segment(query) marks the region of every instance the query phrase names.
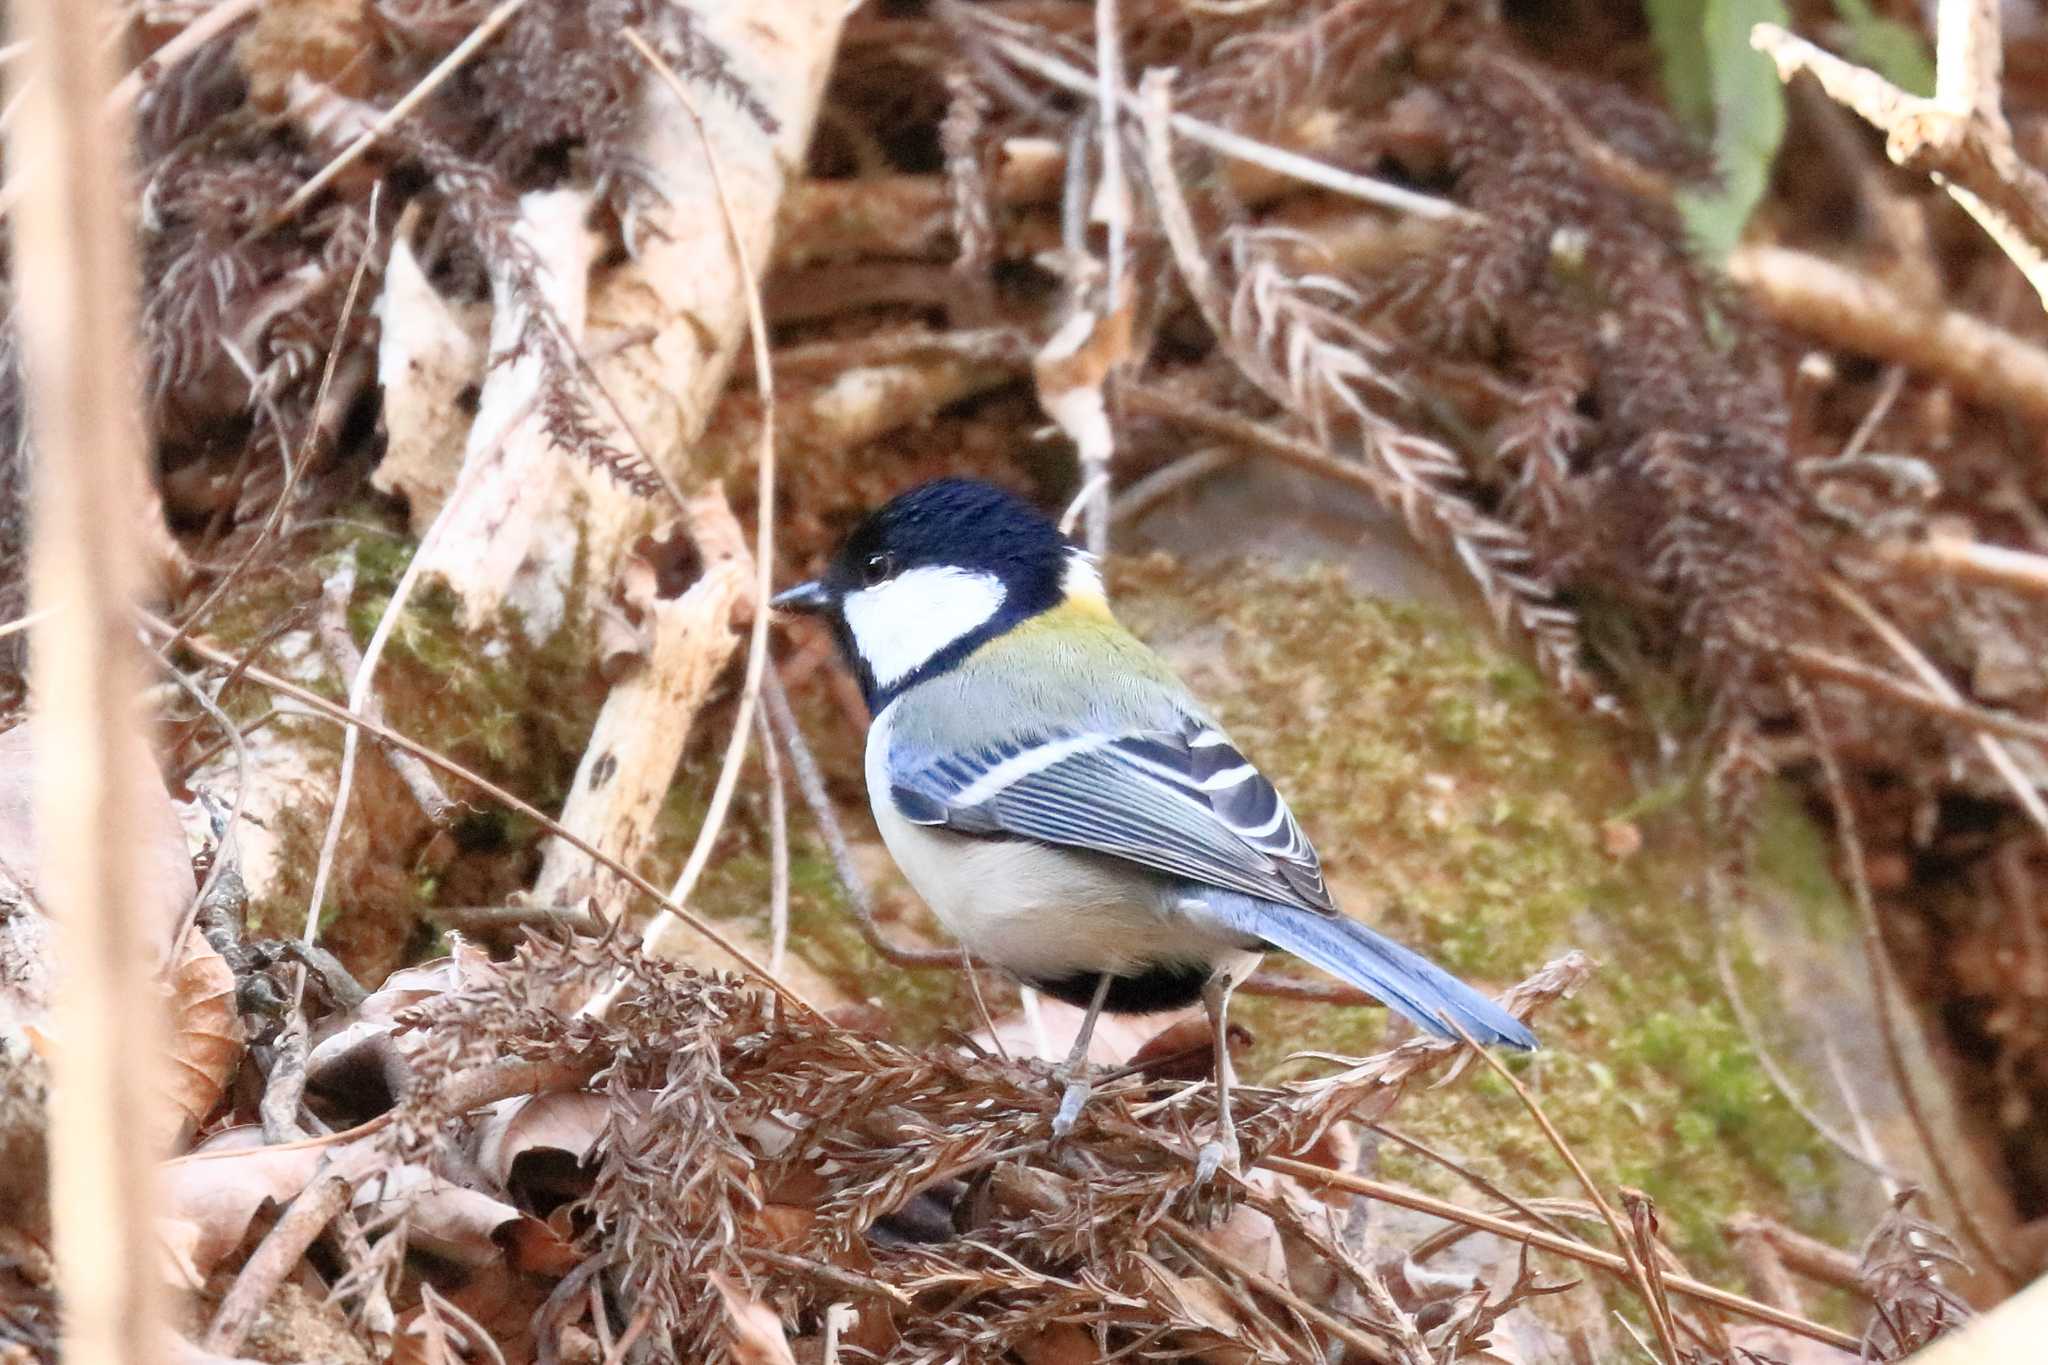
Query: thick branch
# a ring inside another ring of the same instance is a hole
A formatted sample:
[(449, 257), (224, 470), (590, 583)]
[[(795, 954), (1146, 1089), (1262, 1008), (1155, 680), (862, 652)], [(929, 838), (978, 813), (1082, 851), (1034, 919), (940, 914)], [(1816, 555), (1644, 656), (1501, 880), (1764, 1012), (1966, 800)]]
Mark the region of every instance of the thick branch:
[(1865, 275), (1813, 254), (1780, 247), (1759, 245), (1740, 248), (1729, 260), (1729, 274), (1780, 322), (1847, 349), (1899, 363), (1944, 380), (1966, 396), (1989, 405), (2014, 409), (2037, 421), (2048, 420), (2048, 351), (2020, 337), (1960, 311), (1926, 309)]

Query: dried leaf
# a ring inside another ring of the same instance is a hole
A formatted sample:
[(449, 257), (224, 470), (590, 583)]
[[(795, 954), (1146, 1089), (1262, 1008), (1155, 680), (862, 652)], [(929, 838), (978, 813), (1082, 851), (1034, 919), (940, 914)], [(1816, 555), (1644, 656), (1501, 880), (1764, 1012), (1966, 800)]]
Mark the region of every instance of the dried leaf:
[(175, 1112), (175, 1145), (182, 1146), (199, 1128), (218, 1103), (244, 1054), (247, 1040), (237, 1006), (237, 985), (232, 969), (201, 933), (187, 933), (168, 973), (168, 1010), (171, 1024), (170, 1065), (164, 1084)]
[(227, 1130), (204, 1143), (197, 1152), (164, 1165), (164, 1243), (201, 1280), (243, 1243), (255, 1218), (266, 1206), (284, 1204), (304, 1189), (318, 1171), (327, 1149), (310, 1145), (264, 1147), (260, 1128), (253, 1125)]
[(579, 1162), (586, 1158), (605, 1129), (609, 1107), (608, 1097), (590, 1092), (560, 1092), (508, 1100), (495, 1105), (477, 1126), (474, 1150), (479, 1168), (502, 1184), (510, 1181), (515, 1163), (527, 1153), (546, 1151), (564, 1153)]
[[(996, 1035), (1011, 1055), (1052, 1059), (1065, 1058), (1077, 1036), (1085, 1010), (1048, 997), (1039, 998), (1038, 1015), (1043, 1037), (1024, 1013), (1007, 1015), (996, 1022)], [(1090, 1040), (1088, 1059), (1098, 1065), (1117, 1065), (1133, 1057), (1159, 1029), (1162, 1020), (1202, 1019), (1199, 1006), (1175, 1014), (1102, 1016)], [(976, 1041), (994, 1050), (986, 1029), (974, 1034)]]
[(413, 1039), (397, 1035), (397, 1018), (404, 1010), (467, 985), (467, 972), (476, 960), (473, 953), (460, 950), (455, 954), (392, 973), (381, 986), (364, 1000), (353, 1019), (315, 1044), (307, 1058), (308, 1081), (319, 1085), (336, 1073), (365, 1064), (373, 1052), (393, 1047), (403, 1055), (416, 1045)]
[[(33, 720), (0, 733), (0, 904), (13, 906), (13, 913), (0, 913), (0, 1030), (39, 1022), (47, 1011), (51, 984), (51, 930), (45, 915), (62, 899), (61, 890), (43, 886), (35, 836), (34, 797), (39, 771)], [(191, 858), (182, 826), (149, 750), (138, 742), (129, 755), (132, 789), (139, 794), (133, 834), (139, 847), (144, 920), (159, 953), (169, 952), (172, 936), (195, 892)]]
[(1086, 1365), (1102, 1358), (1102, 1352), (1092, 1336), (1078, 1327), (1062, 1324), (1049, 1328), (1016, 1347), (1015, 1352), (1026, 1365)]
[(354, 1207), (372, 1221), (394, 1215), (405, 1217), (409, 1241), (456, 1263), (475, 1267), (497, 1260), (502, 1253), (495, 1236), (501, 1228), (524, 1221), (545, 1227), (514, 1207), (480, 1191), (463, 1187), (416, 1165), (404, 1165), (385, 1171), (356, 1189)]
[(733, 1333), (733, 1358), (745, 1365), (796, 1365), (779, 1316), (772, 1310), (737, 1287), (723, 1274), (714, 1271), (709, 1278), (722, 1298)]
[[(1200, 1081), (1212, 1079), (1215, 1073), (1213, 1031), (1205, 1015), (1191, 1014), (1155, 1034), (1132, 1054), (1130, 1060), (1150, 1080)], [(1249, 1030), (1233, 1023), (1229, 1025), (1228, 1042), (1232, 1057), (1241, 1061), (1255, 1040)]]

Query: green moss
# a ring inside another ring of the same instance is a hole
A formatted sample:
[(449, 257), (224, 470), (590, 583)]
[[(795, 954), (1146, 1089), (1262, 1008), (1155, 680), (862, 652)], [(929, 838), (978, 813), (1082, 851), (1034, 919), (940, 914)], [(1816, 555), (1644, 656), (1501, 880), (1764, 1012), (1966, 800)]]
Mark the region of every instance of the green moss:
[[(541, 642), (529, 641), (515, 616), (475, 633), (457, 626), (455, 599), (441, 584), (429, 581), (416, 586), (378, 664), (377, 691), (393, 724), (402, 732), (549, 810), (563, 801), (604, 692), (594, 667), (594, 633), (588, 621), (573, 616)], [(422, 867), (427, 828), (387, 765), (366, 757), (358, 762), (350, 822), (323, 916), (332, 928), (322, 936), (350, 967), (374, 980), (404, 960), (422, 942), (419, 911), (437, 897), (453, 895), (465, 904), (490, 903), (524, 884), (532, 871), (524, 853), (533, 833), (501, 820), (493, 833), (470, 821), (455, 832), (454, 865)], [(229, 648), (247, 648), (320, 596), (321, 583), (349, 555), (358, 573), (347, 621), (358, 646), (366, 645), (416, 547), (386, 511), (367, 503), (337, 517), (314, 552), (288, 558), (277, 571), (241, 576), (206, 625), (208, 635)], [(252, 923), (259, 933), (297, 934), (327, 817), (319, 810), (281, 812), (275, 830), (284, 840), (283, 870), (267, 902), (252, 907)], [(296, 736), (301, 752), (338, 770), (342, 731), (323, 720), (277, 721)], [(346, 683), (300, 638), (286, 672), (331, 699), (342, 700)], [(260, 687), (230, 689), (223, 706), (237, 718), (252, 718), (270, 704)], [(581, 600), (580, 585), (572, 585), (569, 601)]]
[[(1656, 1199), (1682, 1253), (1704, 1265), (1725, 1263), (1719, 1221), (1739, 1208), (1776, 1211), (1826, 1234), (1836, 1159), (1770, 1086), (1721, 994), (1697, 885), (1711, 855), (1681, 790), (1637, 791), (1619, 733), (1558, 703), (1538, 677), (1465, 617), (1443, 610), (1362, 599), (1337, 572), (1285, 576), (1243, 569), (1191, 579), (1165, 560), (1123, 565), (1116, 576), (1120, 613), (1135, 630), (1167, 648), (1243, 747), (1281, 786), (1317, 845), (1342, 904), (1474, 981), (1500, 988), (1574, 946), (1602, 964), (1585, 991), (1540, 1021), (1546, 1050), (1526, 1060), (1526, 1082), (1596, 1177), (1640, 1187)], [(1575, 1193), (1567, 1173), (1508, 1089), (1489, 1073), (1408, 1100), (1396, 1116), (1403, 1127), (1523, 1189)], [(1384, 1042), (1384, 1012), (1246, 998), (1240, 1016), (1258, 1037), (1253, 1066), (1270, 1068), (1298, 1049), (1368, 1052)], [(1832, 890), (1799, 811), (1782, 801), (1765, 811), (1766, 873), (1794, 868), (1802, 902)], [(1625, 859), (1607, 853), (1602, 828), (1623, 818), (1636, 823), (1643, 844)], [(1441, 1170), (1413, 1175), (1450, 1189)]]

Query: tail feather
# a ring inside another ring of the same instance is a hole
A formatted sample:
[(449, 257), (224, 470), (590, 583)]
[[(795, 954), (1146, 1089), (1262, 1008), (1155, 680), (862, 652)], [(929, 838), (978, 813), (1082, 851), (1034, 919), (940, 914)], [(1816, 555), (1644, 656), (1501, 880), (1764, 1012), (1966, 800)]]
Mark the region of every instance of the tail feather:
[(1501, 1007), (1426, 958), (1349, 919), (1234, 895), (1208, 898), (1208, 908), (1234, 927), (1295, 955), (1369, 993), (1429, 1033), (1443, 1038), (1456, 1036), (1442, 1021), (1447, 1015), (1477, 1043), (1535, 1049), (1538, 1041), (1531, 1030)]

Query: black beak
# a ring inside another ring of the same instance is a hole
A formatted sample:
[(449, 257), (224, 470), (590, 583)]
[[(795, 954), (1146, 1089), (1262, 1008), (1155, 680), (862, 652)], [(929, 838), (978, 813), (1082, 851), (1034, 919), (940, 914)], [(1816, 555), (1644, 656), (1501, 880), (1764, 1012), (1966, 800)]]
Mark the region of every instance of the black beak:
[(809, 581), (785, 590), (771, 599), (771, 607), (778, 609), (803, 613), (818, 613), (827, 610), (832, 604), (832, 595), (819, 581)]

